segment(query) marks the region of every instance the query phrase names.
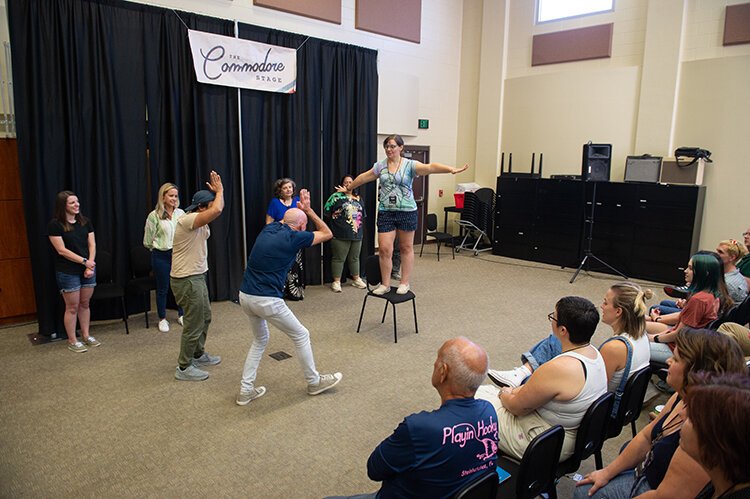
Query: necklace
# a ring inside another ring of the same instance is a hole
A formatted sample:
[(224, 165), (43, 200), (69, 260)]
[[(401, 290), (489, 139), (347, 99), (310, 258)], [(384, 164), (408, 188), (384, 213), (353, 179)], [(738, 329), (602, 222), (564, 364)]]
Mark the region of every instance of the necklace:
[(562, 353), (565, 353), (580, 349), (584, 348), (590, 345), (590, 342), (583, 345), (577, 347), (562, 351)]
[[(394, 175), (399, 171), (402, 161), (403, 157), (399, 156), (399, 160), (397, 164), (396, 165), (396, 171), (391, 174)], [(388, 162), (388, 166), (390, 167), (391, 162)], [(389, 168), (389, 172), (390, 174), (390, 170)]]

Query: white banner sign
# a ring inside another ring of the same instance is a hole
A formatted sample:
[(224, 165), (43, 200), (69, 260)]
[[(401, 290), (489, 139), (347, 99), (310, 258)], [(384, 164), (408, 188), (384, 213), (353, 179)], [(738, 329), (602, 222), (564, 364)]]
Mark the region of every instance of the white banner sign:
[(188, 30), (190, 44), (197, 80), (202, 83), (283, 93), (294, 93), (296, 89), (296, 50), (240, 39), (192, 30)]

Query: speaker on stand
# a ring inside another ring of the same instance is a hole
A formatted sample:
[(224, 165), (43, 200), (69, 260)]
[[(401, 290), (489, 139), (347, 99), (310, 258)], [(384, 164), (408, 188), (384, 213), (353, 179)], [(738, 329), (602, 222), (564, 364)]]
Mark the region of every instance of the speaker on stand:
[(583, 145), (582, 170), (582, 179), (585, 181), (609, 181), (610, 177), (612, 150), (611, 144), (593, 144), (590, 142)]
[(592, 182), (592, 195), (589, 212), (584, 208), (585, 217), (584, 221), (587, 225), (586, 244), (583, 251), (583, 258), (569, 282), (573, 283), (585, 266), (588, 271), (587, 263), (592, 259), (604, 266), (614, 273), (619, 275), (627, 280), (627, 276), (596, 256), (592, 251), (592, 247), (595, 218), (595, 212), (598, 182), (608, 182), (610, 178), (611, 156), (611, 144), (594, 144), (590, 142), (583, 146), (582, 180)]

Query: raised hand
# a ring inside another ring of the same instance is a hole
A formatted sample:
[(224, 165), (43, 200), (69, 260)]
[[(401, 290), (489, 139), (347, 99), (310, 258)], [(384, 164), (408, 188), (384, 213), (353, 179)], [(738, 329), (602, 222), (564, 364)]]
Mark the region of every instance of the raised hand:
[(222, 181), (220, 176), (217, 172), (212, 170), (210, 173), (210, 181), (206, 183), (208, 187), (212, 192), (217, 193), (223, 191), (223, 186)]
[(346, 188), (340, 185), (336, 185), (338, 186), (335, 186), (335, 190), (340, 193), (348, 194), (349, 192), (350, 191)]
[(310, 195), (308, 189), (301, 189), (299, 193), (299, 197), (300, 199), (297, 203), (297, 208), (302, 210), (306, 212), (310, 209)]
[(468, 169), (469, 167), (469, 165), (468, 164), (464, 164), (461, 168), (454, 168), (452, 172), (451, 173), (455, 175), (456, 174), (458, 174)]

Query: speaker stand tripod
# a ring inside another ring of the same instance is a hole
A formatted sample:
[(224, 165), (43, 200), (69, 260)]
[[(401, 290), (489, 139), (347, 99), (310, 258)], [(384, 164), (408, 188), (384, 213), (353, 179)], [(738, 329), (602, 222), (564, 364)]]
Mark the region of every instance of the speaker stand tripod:
[(586, 265), (586, 270), (588, 270), (587, 264), (590, 258), (598, 262), (613, 272), (627, 280), (627, 276), (604, 261), (593, 254), (592, 250), (593, 232), (595, 217), (595, 213), (597, 186), (598, 182), (593, 182), (591, 209), (590, 215), (585, 221), (588, 225), (588, 229), (586, 241), (586, 245), (584, 249), (584, 255), (575, 272), (569, 282), (572, 284)]

